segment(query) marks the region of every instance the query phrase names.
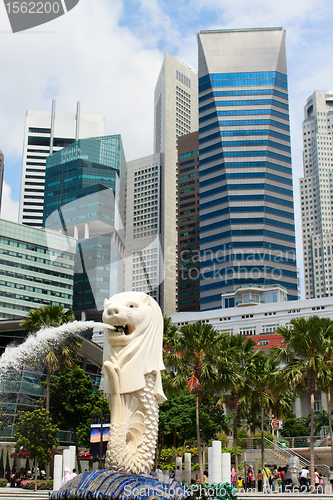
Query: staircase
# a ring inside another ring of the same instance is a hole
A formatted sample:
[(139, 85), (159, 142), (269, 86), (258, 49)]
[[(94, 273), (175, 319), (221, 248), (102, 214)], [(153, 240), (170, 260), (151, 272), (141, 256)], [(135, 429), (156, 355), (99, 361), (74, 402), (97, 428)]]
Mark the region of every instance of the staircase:
[[(280, 443), (276, 441), (274, 442), (264, 437), (265, 445), (265, 451), (267, 451), (284, 463), (288, 464), (290, 457), (298, 457), (299, 463), (300, 468), (305, 467), (309, 468), (310, 461), (300, 455), (291, 448), (283, 447)], [(317, 468), (319, 472), (325, 476), (328, 476), (329, 472), (329, 468), (326, 464), (322, 464), (318, 465), (315, 464), (315, 468)]]
[(48, 500), (51, 492), (47, 490), (41, 490), (36, 492), (32, 490), (27, 490), (20, 488), (0, 488), (0, 499), (3, 500)]

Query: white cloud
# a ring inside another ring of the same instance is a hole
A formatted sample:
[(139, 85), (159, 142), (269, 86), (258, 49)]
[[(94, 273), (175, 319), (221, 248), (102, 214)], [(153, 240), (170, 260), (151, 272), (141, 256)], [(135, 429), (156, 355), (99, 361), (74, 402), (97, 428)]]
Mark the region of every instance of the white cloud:
[(14, 222), (18, 222), (18, 216), (19, 202), (12, 199), (12, 195), (10, 186), (4, 181), (3, 186), (1, 205), (1, 210), (0, 215), (2, 219), (8, 220)]

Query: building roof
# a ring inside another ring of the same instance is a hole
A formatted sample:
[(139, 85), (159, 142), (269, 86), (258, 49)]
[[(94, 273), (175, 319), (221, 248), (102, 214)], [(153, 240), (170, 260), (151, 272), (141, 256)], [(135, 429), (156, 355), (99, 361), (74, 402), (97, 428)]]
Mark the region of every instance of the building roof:
[(282, 335), (278, 335), (273, 333), (268, 333), (270, 334), (264, 334), (252, 336), (248, 337), (248, 336), (245, 337), (246, 339), (251, 338), (256, 344), (256, 346), (254, 346), (254, 350), (268, 350), (274, 347), (278, 346), (282, 346), (282, 339), (283, 339)]

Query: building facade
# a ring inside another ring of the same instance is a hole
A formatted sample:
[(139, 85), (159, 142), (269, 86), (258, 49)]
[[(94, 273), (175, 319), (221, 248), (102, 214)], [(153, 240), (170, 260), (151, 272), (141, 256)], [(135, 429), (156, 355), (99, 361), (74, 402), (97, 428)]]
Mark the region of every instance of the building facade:
[(77, 242), (75, 261), (74, 293), (73, 310), (103, 309), (103, 301), (123, 289), (123, 263), (125, 236), (126, 174), (126, 163), (120, 135), (87, 139), (81, 139), (48, 157), (46, 161), (44, 219), (43, 223), (45, 227), (72, 236)]
[(160, 183), (162, 164), (162, 155), (156, 154), (136, 160), (127, 163), (126, 232), (125, 267), (125, 290), (141, 291), (150, 295), (160, 304), (163, 310), (163, 304), (161, 298), (163, 296), (164, 274), (163, 258), (160, 240), (161, 214), (160, 209), (161, 196)]
[(302, 227), (305, 297), (309, 299), (329, 296), (333, 296), (333, 272), (332, 268), (333, 246), (333, 234), (332, 230), (333, 208), (331, 197), (333, 178), (333, 160), (332, 143), (333, 121), (333, 91), (315, 91), (307, 100), (304, 110), (304, 119), (302, 127), (303, 135), (303, 161), (304, 177), (300, 179), (300, 190)]
[(285, 42), (285, 32), (282, 28), (202, 31), (198, 35), (199, 57), (199, 122), (200, 178), (200, 240), (201, 262), (200, 301), (202, 311), (221, 307), (221, 293), (233, 291), (240, 285), (270, 285), (279, 283), (287, 289), (289, 301), (298, 297), (295, 243), (294, 215), (288, 96)]
[(2, 198), (3, 187), (4, 177), (4, 155), (0, 148), (0, 215), (1, 217)]
[(56, 112), (56, 102), (52, 101), (52, 112), (36, 111), (27, 111), (25, 122), (20, 200), (19, 215), (19, 223), (38, 228), (42, 228), (46, 160), (47, 156), (62, 149), (80, 138), (96, 137), (104, 135), (104, 116), (81, 114), (80, 109), (80, 103), (77, 103), (76, 114)]
[(200, 311), (200, 258), (199, 235), (199, 150), (198, 131), (178, 137), (178, 311)]
[(154, 100), (154, 154), (163, 154), (160, 183), (161, 187), (161, 221), (160, 230), (164, 264), (164, 283), (160, 300), (164, 314), (169, 315), (177, 310), (177, 245), (178, 239), (177, 222), (178, 218), (177, 195), (178, 156), (177, 152), (179, 136), (198, 130), (197, 79), (197, 75), (192, 70), (166, 53), (155, 89)]
[(8, 320), (21, 319), (26, 316), (31, 309), (45, 305), (62, 305), (68, 309), (72, 307), (73, 297), (74, 259), (76, 246), (74, 240), (63, 235), (37, 229), (0, 219), (0, 320)]

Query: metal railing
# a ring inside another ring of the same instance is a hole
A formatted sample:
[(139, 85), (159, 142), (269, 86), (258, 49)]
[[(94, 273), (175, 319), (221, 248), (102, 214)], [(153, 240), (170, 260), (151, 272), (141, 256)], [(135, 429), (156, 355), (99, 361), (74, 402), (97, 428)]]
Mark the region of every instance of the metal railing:
[[(286, 463), (288, 463), (290, 457), (298, 457), (300, 467), (305, 467), (309, 468), (310, 461), (296, 452), (295, 449), (289, 448), (285, 446), (280, 442), (278, 440), (272, 441), (266, 438), (264, 438), (265, 445), (265, 449), (272, 450), (273, 453), (276, 452), (285, 459)], [(315, 464), (315, 468), (321, 473), (325, 476), (329, 476), (329, 466), (325, 464)]]

